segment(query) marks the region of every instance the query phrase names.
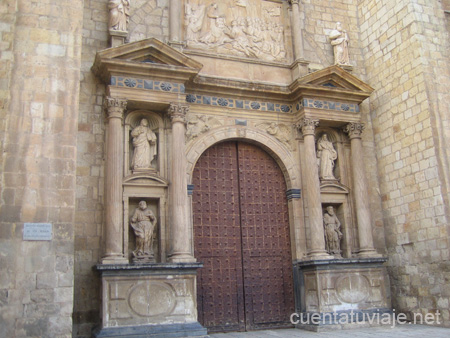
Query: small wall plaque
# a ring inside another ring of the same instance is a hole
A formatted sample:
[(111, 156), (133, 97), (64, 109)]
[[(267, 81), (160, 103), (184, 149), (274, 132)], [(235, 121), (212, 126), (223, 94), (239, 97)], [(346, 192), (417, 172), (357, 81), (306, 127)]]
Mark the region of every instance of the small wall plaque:
[(52, 224), (50, 223), (24, 223), (23, 240), (38, 241), (48, 241), (52, 240), (53, 236), (52, 235)]

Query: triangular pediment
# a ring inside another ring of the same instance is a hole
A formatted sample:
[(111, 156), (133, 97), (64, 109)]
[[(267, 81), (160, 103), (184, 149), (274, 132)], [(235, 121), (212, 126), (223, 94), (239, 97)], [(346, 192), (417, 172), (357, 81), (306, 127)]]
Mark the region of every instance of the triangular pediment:
[(370, 86), (364, 82), (348, 72), (338, 66), (331, 66), (320, 70), (316, 71), (305, 76), (299, 79), (298, 82), (300, 84), (316, 86), (321, 86), (331, 88), (344, 89), (353, 91), (357, 91), (369, 93), (372, 93), (374, 89)]
[(143, 76), (151, 74), (154, 78), (169, 78), (183, 80), (188, 80), (195, 76), (201, 69), (203, 65), (166, 44), (154, 38), (147, 39), (130, 43), (115, 47), (106, 49), (97, 53), (93, 68), (94, 73), (107, 80), (113, 75), (134, 76), (141, 75)]

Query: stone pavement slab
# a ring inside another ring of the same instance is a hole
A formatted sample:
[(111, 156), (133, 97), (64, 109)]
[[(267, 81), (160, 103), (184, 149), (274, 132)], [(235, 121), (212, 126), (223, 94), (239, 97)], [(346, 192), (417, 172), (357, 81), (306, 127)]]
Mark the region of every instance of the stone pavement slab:
[(212, 338), (348, 338), (352, 337), (359, 338), (401, 338), (405, 337), (410, 338), (450, 338), (450, 328), (435, 327), (423, 325), (411, 325), (405, 324), (392, 328), (388, 326), (374, 327), (359, 328), (344, 330), (338, 330), (323, 332), (314, 332), (297, 329), (290, 329), (268, 330), (245, 332), (218, 333), (208, 335)]

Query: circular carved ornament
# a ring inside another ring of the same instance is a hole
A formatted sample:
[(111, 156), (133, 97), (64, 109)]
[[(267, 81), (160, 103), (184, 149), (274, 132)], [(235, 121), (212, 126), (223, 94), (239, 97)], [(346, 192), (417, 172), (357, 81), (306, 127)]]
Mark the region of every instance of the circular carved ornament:
[(151, 317), (170, 314), (176, 306), (175, 294), (172, 288), (168, 285), (164, 283), (148, 281), (148, 282), (141, 283), (135, 286), (129, 291), (128, 302), (131, 309), (134, 312), (139, 316), (144, 317)]
[(124, 80), (124, 84), (128, 87), (135, 87), (137, 83), (135, 79), (129, 78), (128, 78)]
[(186, 101), (190, 103), (192, 103), (196, 102), (196, 96), (192, 94), (188, 94), (187, 96), (186, 94)]
[(285, 112), (286, 113), (290, 111), (292, 109), (287, 105), (281, 105), (281, 108), (280, 106), (281, 111)]
[(217, 101), (217, 103), (221, 106), (228, 106), (228, 100), (223, 98), (219, 98)]
[(321, 108), (323, 107), (323, 103), (320, 101), (314, 101), (314, 103), (313, 103), (315, 108)]
[(365, 277), (358, 274), (351, 274), (341, 278), (337, 280), (336, 285), (336, 289), (337, 295), (340, 300), (345, 303), (353, 304), (360, 303), (364, 301), (368, 298), (370, 292), (370, 288), (369, 281)]
[(260, 103), (256, 102), (251, 102), (251, 105), (250, 103), (251, 108), (257, 110), (255, 109), (260, 109), (261, 106)]
[(170, 83), (163, 82), (160, 86), (163, 91), (170, 91), (172, 89), (172, 85)]
[(345, 104), (343, 104), (342, 103), (341, 108), (343, 111), (348, 111), (350, 109), (349, 105)]

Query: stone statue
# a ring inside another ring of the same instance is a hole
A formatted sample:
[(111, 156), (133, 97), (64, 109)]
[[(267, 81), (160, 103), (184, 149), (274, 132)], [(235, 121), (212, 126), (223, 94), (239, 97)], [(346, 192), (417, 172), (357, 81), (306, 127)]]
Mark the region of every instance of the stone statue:
[(151, 163), (154, 158), (157, 154), (157, 147), (156, 142), (157, 138), (154, 132), (149, 128), (147, 119), (142, 119), (139, 126), (134, 128), (131, 133), (134, 150), (131, 166), (133, 170), (143, 169), (147, 169), (151, 168)]
[(331, 255), (333, 255), (337, 257), (341, 257), (340, 242), (343, 235), (340, 230), (341, 224), (336, 215), (332, 206), (328, 206), (324, 214), (323, 219), (325, 232), (325, 236), (327, 252)]
[(127, 31), (128, 27), (129, 18), (129, 14), (130, 0), (109, 0), (108, 7), (110, 12), (109, 19), (109, 29), (112, 30), (123, 31)]
[(329, 38), (333, 47), (334, 53), (334, 65), (350, 65), (349, 60), (349, 53), (348, 48), (349, 40), (347, 32), (343, 30), (340, 22), (336, 22), (336, 29), (332, 30), (329, 35)]
[(151, 210), (147, 209), (147, 203), (144, 201), (140, 201), (138, 206), (135, 211), (131, 219), (130, 224), (134, 231), (136, 238), (136, 248), (133, 252), (133, 256), (138, 259), (143, 260), (147, 259), (152, 260), (154, 256), (153, 249), (153, 234), (156, 223), (156, 218)]
[(319, 160), (319, 175), (320, 179), (327, 180), (333, 180), (337, 179), (333, 176), (334, 162), (337, 158), (337, 153), (332, 143), (328, 139), (327, 134), (323, 134), (321, 138), (317, 141), (317, 156)]

